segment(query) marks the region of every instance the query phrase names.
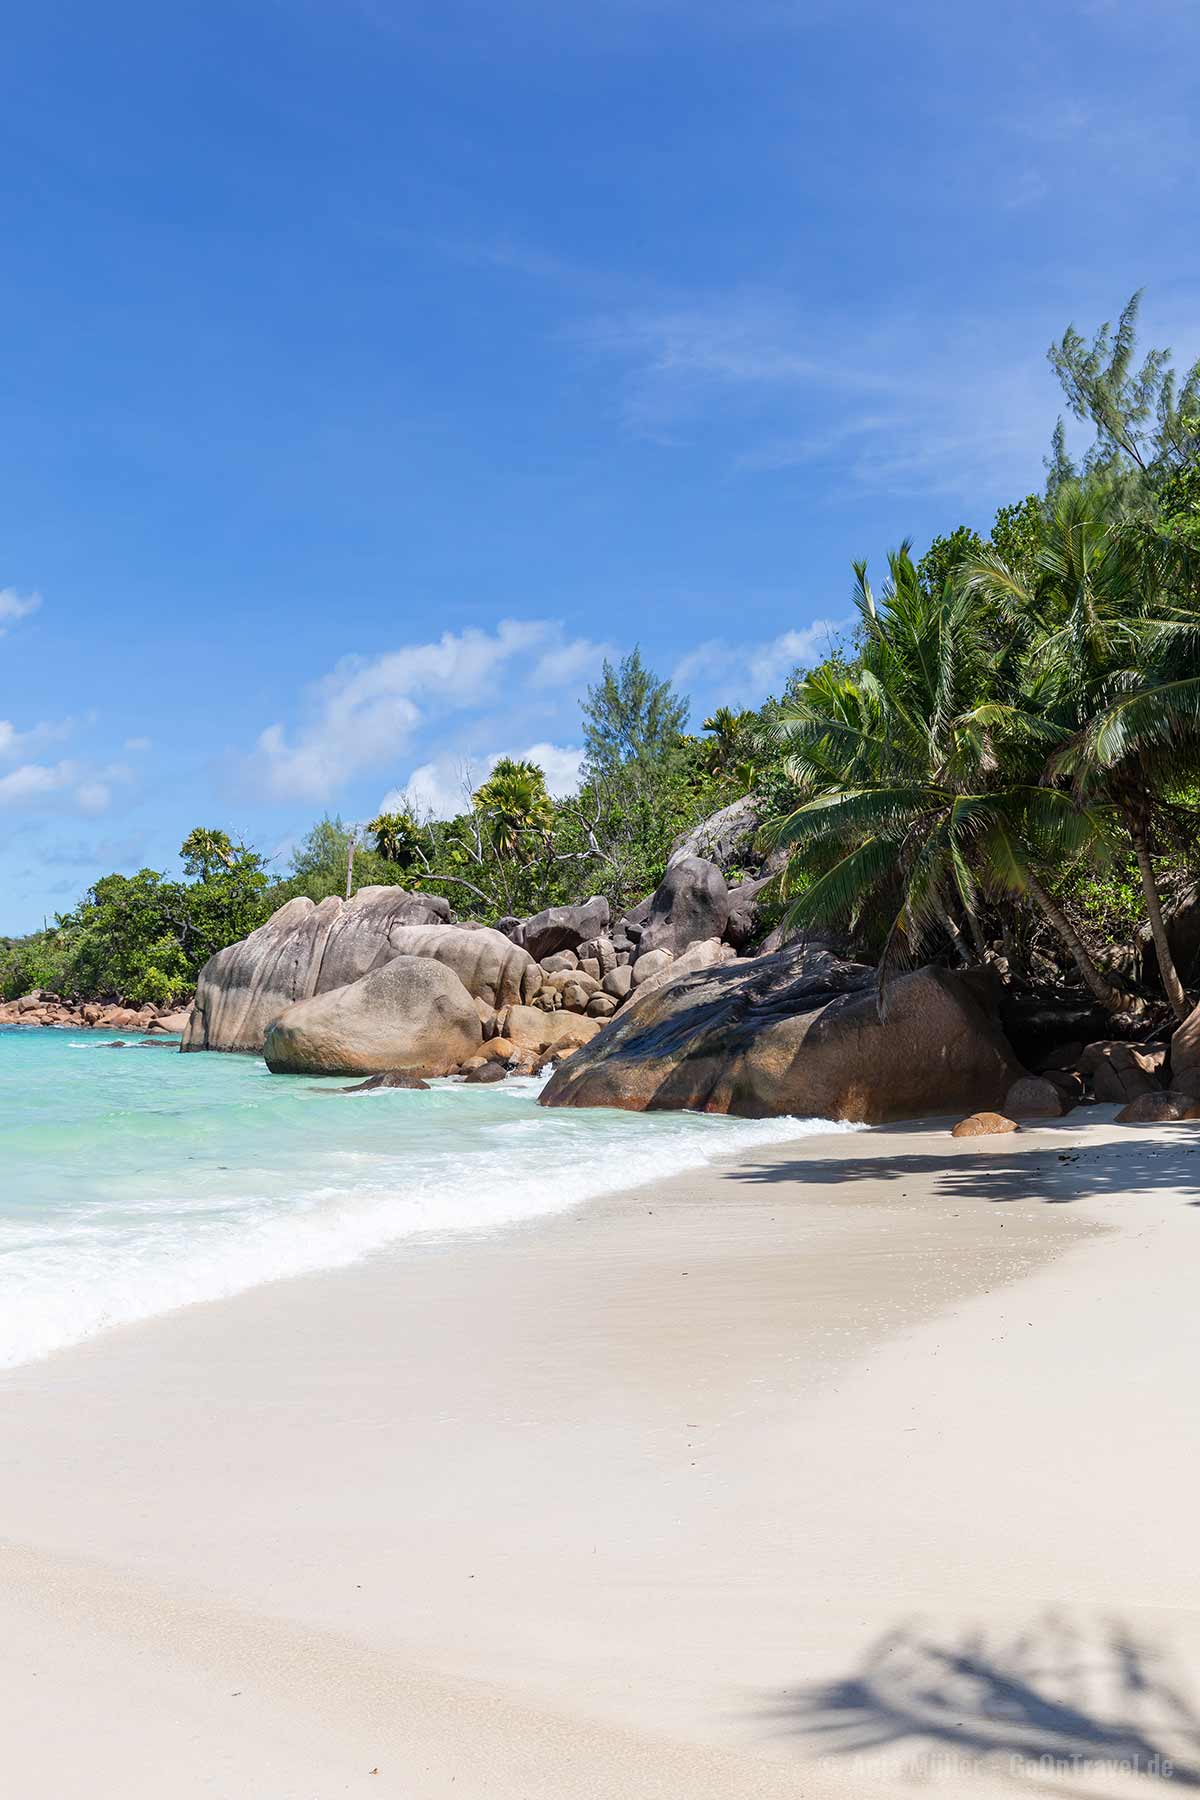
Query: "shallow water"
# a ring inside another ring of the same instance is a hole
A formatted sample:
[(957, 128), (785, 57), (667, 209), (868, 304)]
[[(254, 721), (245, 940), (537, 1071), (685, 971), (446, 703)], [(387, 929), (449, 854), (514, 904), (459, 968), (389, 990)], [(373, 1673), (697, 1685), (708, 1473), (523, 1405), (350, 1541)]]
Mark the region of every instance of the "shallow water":
[(386, 1090), (346, 1097), (346, 1081), (271, 1076), (257, 1057), (181, 1054), (165, 1047), (113, 1050), (102, 1033), (0, 1027), (0, 1367), (39, 1357), (117, 1323), (147, 1318), (187, 1303), (230, 1295), (268, 1280), (346, 1265), (412, 1235), (478, 1231), (569, 1208), (595, 1195), (702, 1163), (717, 1155), (831, 1126), (806, 1120), (741, 1121), (702, 1115), (542, 1109), (535, 1104), (540, 1083), (524, 1079), (482, 1088), (439, 1082), (429, 1091)]

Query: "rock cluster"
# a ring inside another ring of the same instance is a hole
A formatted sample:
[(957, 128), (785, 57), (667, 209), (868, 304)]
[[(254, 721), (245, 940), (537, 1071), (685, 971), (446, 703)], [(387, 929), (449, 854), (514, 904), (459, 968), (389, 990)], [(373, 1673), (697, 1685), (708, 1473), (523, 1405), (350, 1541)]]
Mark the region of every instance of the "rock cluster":
[(1003, 1115), (978, 1115), (954, 1127), (954, 1135), (977, 1135), (1019, 1129), (1019, 1122), (1062, 1117), (1080, 1103), (1093, 1102), (1119, 1106), (1114, 1122), (1129, 1125), (1168, 1124), (1200, 1119), (1200, 1011), (1199, 1007), (1175, 1032), (1169, 1044), (1140, 1044), (1118, 1039), (1098, 1039), (1086, 1044), (1077, 1041), (1064, 1044), (1039, 1059), (1036, 1071), (1022, 1074), (1005, 1095)]
[(0, 1025), (15, 1024), (75, 1029), (115, 1030), (164, 1034), (180, 1034), (185, 1031), (190, 1017), (190, 1006), (181, 1008), (159, 1008), (149, 1005), (133, 1007), (97, 1002), (68, 1001), (53, 993), (38, 989), (7, 1002), (0, 1002)]
[[(730, 893), (719, 868), (701, 857), (676, 857), (658, 890), (614, 924), (605, 898), (545, 910), (528, 919), (504, 918), (496, 929), (451, 922), (448, 902), (392, 887), (365, 887), (351, 901), (292, 899), (249, 937), (216, 954), (202, 970), (184, 1050), (260, 1051), (277, 1072), (371, 1073), (389, 1069), (474, 1075), (489, 1042), (507, 1045), (504, 1067), (532, 1070), (561, 1059), (590, 1042), (635, 993), (653, 992), (684, 975), (737, 958), (737, 948), (722, 935), (731, 916)], [(747, 915), (742, 907), (737, 928), (744, 939)]]

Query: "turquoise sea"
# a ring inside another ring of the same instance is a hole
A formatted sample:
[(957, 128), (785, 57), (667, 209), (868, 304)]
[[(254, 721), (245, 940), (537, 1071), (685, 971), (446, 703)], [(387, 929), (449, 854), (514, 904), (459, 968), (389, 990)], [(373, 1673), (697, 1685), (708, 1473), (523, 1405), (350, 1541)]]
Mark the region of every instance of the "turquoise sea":
[(830, 1127), (796, 1120), (740, 1121), (711, 1116), (539, 1109), (537, 1082), (524, 1079), (484, 1088), (443, 1081), (427, 1092), (390, 1090), (346, 1097), (346, 1080), (272, 1077), (257, 1057), (184, 1055), (165, 1047), (112, 1049), (111, 1036), (0, 1026), (0, 1368), (36, 1358), (109, 1328), (277, 1279), (353, 1263), (413, 1235), (477, 1232), (571, 1207), (592, 1196), (700, 1164), (717, 1155)]

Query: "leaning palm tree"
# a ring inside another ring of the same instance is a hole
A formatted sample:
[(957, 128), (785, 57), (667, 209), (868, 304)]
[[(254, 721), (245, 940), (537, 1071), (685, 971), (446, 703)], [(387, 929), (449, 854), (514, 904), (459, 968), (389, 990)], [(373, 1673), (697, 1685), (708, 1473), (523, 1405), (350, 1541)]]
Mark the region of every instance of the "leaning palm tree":
[(1043, 514), (1032, 581), (992, 555), (965, 565), (961, 579), (964, 594), (990, 603), (1029, 634), (1027, 664), (1038, 683), (1044, 715), (1062, 735), (1047, 761), (1047, 779), (1068, 782), (1077, 801), (1119, 820), (1134, 851), (1164, 990), (1179, 1019), (1190, 1009), (1169, 943), (1154, 856), (1173, 819), (1169, 791), (1200, 758), (1200, 617), (1181, 577), (1177, 549), (1153, 537), (1126, 515), (1121, 487), (1102, 478), (1064, 484)]
[(877, 602), (860, 563), (856, 568), (862, 651), (858, 668), (846, 672), (825, 667), (809, 675), (779, 714), (776, 730), (790, 753), (790, 771), (802, 797), (799, 806), (773, 826), (774, 841), (791, 848), (790, 877), (806, 876), (788, 914), (790, 924), (845, 922), (857, 927), (870, 911), (883, 922), (880, 994), (894, 965), (944, 932), (965, 962), (970, 956), (960, 917), (978, 953), (984, 948), (977, 915), (982, 897), (1027, 895), (1062, 941), (1094, 998), (1111, 1011), (1123, 1005), (1121, 994), (1096, 966), (1084, 942), (1037, 875), (1036, 863), (1079, 856), (1104, 835), (1102, 814), (1024, 776), (1063, 736), (1026, 695), (1016, 699), (1007, 682), (1011, 657), (988, 641), (979, 627), (978, 604), (965, 592), (924, 593), (906, 544), (889, 559), (889, 580)]

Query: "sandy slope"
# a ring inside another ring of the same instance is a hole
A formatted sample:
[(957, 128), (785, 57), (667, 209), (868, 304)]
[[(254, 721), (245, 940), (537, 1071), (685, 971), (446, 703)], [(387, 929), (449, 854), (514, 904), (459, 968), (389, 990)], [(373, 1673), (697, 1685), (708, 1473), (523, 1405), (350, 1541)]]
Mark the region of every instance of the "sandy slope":
[(811, 1139), (485, 1240), (405, 1251), (365, 1268), (284, 1284), (117, 1333), (0, 1380), (6, 1475), (1, 1485), (0, 1714), (5, 1794), (40, 1800), (377, 1795), (545, 1800), (902, 1794), (1146, 1793), (1164, 1755), (1178, 1765), (1164, 1791), (1200, 1783), (1200, 1587), (1195, 1566), (1198, 1128), (1122, 1133), (1093, 1109), (1018, 1138), (953, 1144), (942, 1128)]

